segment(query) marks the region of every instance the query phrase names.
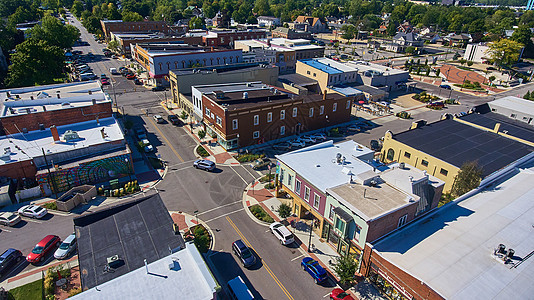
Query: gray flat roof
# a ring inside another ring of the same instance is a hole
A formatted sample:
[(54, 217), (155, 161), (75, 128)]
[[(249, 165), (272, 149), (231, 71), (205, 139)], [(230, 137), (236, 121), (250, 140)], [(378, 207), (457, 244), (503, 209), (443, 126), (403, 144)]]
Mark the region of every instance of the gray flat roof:
[(534, 113), (534, 101), (532, 101), (513, 96), (508, 96), (503, 98), (502, 98), (488, 102), (489, 106), (501, 107), (520, 112), (529, 112)]
[[(488, 188), (458, 203), (451, 203), (441, 208), (433, 215), (424, 218), (374, 245), (374, 250), (390, 262), (427, 284), (447, 299), (531, 299), (534, 292), (532, 281), (534, 277), (534, 258), (528, 259), (516, 268), (511, 268), (512, 264), (505, 264), (491, 254), (500, 243), (515, 250), (513, 262), (517, 262), (534, 250), (534, 231), (532, 227), (534, 221), (534, 163), (530, 162), (523, 170), (515, 172)], [(414, 295), (417, 299), (426, 297), (420, 295)]]
[(315, 80), (299, 74), (294, 73), (292, 74), (280, 75), (278, 80), (281, 82), (289, 84), (294, 83), (301, 86), (304, 86), (315, 85), (319, 83)]
[[(145, 259), (150, 263), (170, 255), (170, 250), (184, 247), (184, 241), (180, 235), (175, 235), (172, 228), (173, 222), (159, 195), (159, 194), (133, 200), (125, 203), (75, 218), (74, 224), (78, 242), (78, 258), (81, 272), (81, 281), (83, 289), (92, 288), (101, 284), (144, 266)], [(124, 263), (113, 272), (107, 272), (103, 269), (107, 264), (107, 258), (117, 254)]]
[(477, 161), (479, 166), (483, 168), (483, 178), (501, 169), (532, 152), (534, 148), (522, 143), (457, 121), (452, 119), (446, 119), (426, 125), (416, 129), (409, 130), (393, 135), (394, 139), (405, 144), (451, 164), (459, 168), (466, 162)]
[(511, 119), (503, 115), (497, 113), (491, 112), (487, 112), (482, 114), (476, 113), (472, 113), (461, 117), (460, 119), (490, 129), (488, 130), (493, 130), (496, 124), (500, 122), (499, 132), (505, 132), (509, 135), (520, 138), (527, 141), (534, 142), (534, 126), (518, 120)]

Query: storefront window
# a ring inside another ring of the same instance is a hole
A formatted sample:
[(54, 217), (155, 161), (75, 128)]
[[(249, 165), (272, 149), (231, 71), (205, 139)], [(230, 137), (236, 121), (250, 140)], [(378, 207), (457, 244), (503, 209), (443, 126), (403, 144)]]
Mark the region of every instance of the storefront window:
[(372, 267), (368, 277), (371, 282), (374, 283), (380, 292), (388, 296), (389, 299), (398, 300), (411, 300), (407, 298), (400, 292), (389, 282), (379, 274), (377, 272), (375, 268), (376, 266), (372, 265)]

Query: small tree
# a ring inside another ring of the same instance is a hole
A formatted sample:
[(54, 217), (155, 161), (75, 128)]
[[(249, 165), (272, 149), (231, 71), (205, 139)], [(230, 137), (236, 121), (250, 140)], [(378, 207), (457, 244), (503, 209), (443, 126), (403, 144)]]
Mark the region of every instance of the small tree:
[(459, 60), (460, 64), (463, 66), (466, 62), (466, 60), (462, 58), (462, 59)]
[(180, 117), (185, 120), (186, 119), (188, 118), (188, 114), (184, 111), (183, 110)]
[(490, 83), (490, 85), (491, 87), (492, 83), (496, 78), (495, 76), (491, 75), (488, 79)]
[(278, 207), (277, 211), (281, 218), (285, 218), (284, 219), (290, 216), (291, 214), (291, 207), (288, 205), (283, 203)]
[(337, 257), (333, 267), (333, 269), (339, 277), (342, 284), (349, 283), (353, 281), (355, 273), (357, 269), (358, 263), (353, 255), (349, 254), (349, 255)]
[(415, 47), (411, 46), (410, 46), (406, 48), (405, 51), (405, 52), (409, 54), (413, 54), (415, 50)]
[(430, 68), (427, 68), (426, 71), (426, 76), (429, 76), (430, 72)]
[(531, 96), (531, 95), (530, 91), (526, 91), (528, 92), (522, 97), (525, 99), (530, 100)]
[(436, 76), (438, 76), (439, 78), (440, 73), (440, 69), (436, 69), (435, 72)]
[(455, 178), (453, 186), (451, 190), (451, 194), (456, 198), (479, 186), (481, 178), (483, 171), (476, 161), (468, 162), (463, 164)]
[(200, 130), (198, 133), (199, 138), (202, 139), (206, 136), (206, 132), (204, 130)]
[(467, 61), (467, 66), (471, 67), (473, 65), (473, 61)]

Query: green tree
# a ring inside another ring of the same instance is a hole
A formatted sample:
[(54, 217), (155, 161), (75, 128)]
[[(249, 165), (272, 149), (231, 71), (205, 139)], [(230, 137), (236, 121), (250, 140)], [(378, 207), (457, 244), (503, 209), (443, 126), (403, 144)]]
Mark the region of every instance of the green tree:
[(344, 33), (342, 34), (342, 38), (347, 40), (349, 41), (354, 38), (355, 38), (355, 30), (356, 30), (355, 26), (351, 25), (343, 25), (341, 28), (341, 29)]
[(255, 3), (255, 5), (253, 11), (259, 15), (260, 16), (267, 16), (271, 15), (270, 5), (269, 4), (268, 0), (256, 0)]
[(509, 66), (518, 61), (519, 56), (520, 52), (524, 45), (513, 40), (505, 39), (500, 40), (489, 44), (487, 52), (489, 56), (491, 62), (499, 65), (499, 69), (503, 66)]
[(84, 7), (82, 2), (78, 0), (75, 0), (71, 8), (71, 12), (77, 17), (81, 17), (81, 13), (84, 11)]
[(490, 87), (492, 83), (496, 78), (495, 76), (491, 75), (491, 77), (490, 75), (488, 79), (490, 83)]
[(203, 29), (205, 24), (203, 19), (199, 17), (194, 17), (190, 19), (189, 24), (189, 28), (192, 29)]
[(108, 44), (107, 48), (113, 51), (118, 51), (120, 46), (119, 42), (116, 40), (111, 40)]
[(528, 26), (524, 25), (520, 25), (513, 33), (510, 39), (523, 45), (524, 45), (525, 49), (523, 53), (523, 56), (531, 58), (534, 57), (534, 47), (533, 43), (531, 39), (533, 35), (532, 32)]
[(93, 16), (90, 16), (82, 21), (83, 26), (88, 30), (88, 32), (95, 34), (98, 33), (99, 30), (101, 30), (101, 26), (100, 21), (97, 17)]
[(143, 17), (139, 14), (136, 12), (127, 11), (123, 11), (122, 16), (122, 20), (125, 22), (136, 22), (143, 21)]
[(52, 83), (54, 79), (62, 76), (62, 69), (64, 66), (64, 51), (59, 47), (51, 45), (46, 40), (38, 40), (31, 38), (16, 46), (16, 51), (11, 57), (12, 64), (9, 67), (6, 82), (9, 87), (14, 87), (40, 85)]
[(37, 25), (30, 29), (31, 39), (47, 41), (50, 45), (57, 46), (64, 49), (69, 48), (73, 46), (75, 41), (80, 37), (80, 32), (75, 26), (62, 24), (57, 18), (50, 16), (45, 16), (41, 21), (42, 25)]
[(357, 269), (358, 263), (353, 255), (349, 254), (350, 255), (341, 256), (336, 258), (336, 261), (333, 266), (333, 270), (339, 276), (341, 284), (350, 283), (354, 280), (355, 273)]
[(479, 186), (483, 172), (483, 168), (479, 167), (476, 161), (468, 162), (463, 164), (455, 178), (452, 189), (451, 188), (451, 193), (455, 198), (460, 196)]
[(413, 54), (415, 51), (415, 47), (411, 46), (407, 46), (409, 47), (406, 47), (405, 52), (409, 54)]
[(473, 65), (474, 64), (473, 61), (467, 61), (467, 66), (469, 66), (469, 67)]
[(283, 203), (278, 207), (277, 211), (281, 218), (285, 218), (284, 219), (290, 216), (291, 214), (291, 207), (288, 205)]

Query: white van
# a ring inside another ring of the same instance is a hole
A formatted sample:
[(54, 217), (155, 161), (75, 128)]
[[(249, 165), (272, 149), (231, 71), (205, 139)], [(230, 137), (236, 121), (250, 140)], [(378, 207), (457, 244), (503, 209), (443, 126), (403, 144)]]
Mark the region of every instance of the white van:
[(110, 68), (109, 70), (112, 75), (118, 75), (119, 73), (116, 68)]

